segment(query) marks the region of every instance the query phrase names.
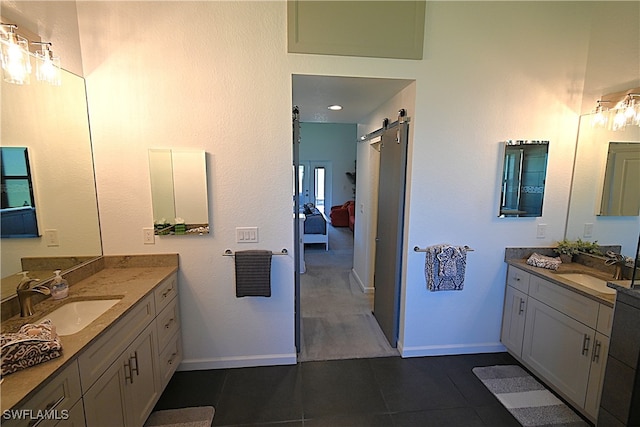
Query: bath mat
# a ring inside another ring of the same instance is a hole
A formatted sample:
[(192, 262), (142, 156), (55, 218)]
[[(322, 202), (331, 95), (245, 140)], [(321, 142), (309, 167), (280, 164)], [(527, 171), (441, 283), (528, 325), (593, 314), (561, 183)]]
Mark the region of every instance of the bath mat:
[(589, 425), (569, 407), (519, 366), (515, 365), (497, 365), (499, 366), (476, 367), (471, 370), (518, 421), (525, 427), (534, 426), (551, 426), (574, 427)]
[(174, 409), (156, 411), (151, 413), (143, 427), (210, 427), (213, 419), (215, 410), (210, 406), (194, 407)]

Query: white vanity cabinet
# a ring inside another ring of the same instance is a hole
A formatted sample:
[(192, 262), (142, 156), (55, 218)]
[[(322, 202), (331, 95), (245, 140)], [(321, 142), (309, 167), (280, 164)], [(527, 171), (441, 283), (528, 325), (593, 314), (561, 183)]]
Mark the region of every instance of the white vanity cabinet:
[(522, 353), (522, 349), (524, 338), (525, 319), (527, 307), (527, 294), (529, 286), (530, 274), (518, 269), (513, 268), (509, 268), (508, 272), (505, 299), (501, 337), (502, 343), (513, 353), (520, 357)]
[(179, 320), (177, 305), (177, 278), (175, 274), (164, 281), (129, 313), (87, 349), (79, 358), (86, 422), (87, 427), (142, 426), (149, 415), (181, 358), (174, 357), (173, 361), (175, 365), (171, 371), (164, 368), (163, 351), (174, 342), (174, 352), (181, 354)]
[[(611, 308), (557, 284), (514, 267), (510, 266), (508, 275), (501, 341), (515, 357), (550, 386), (569, 400), (580, 410), (594, 421), (597, 415), (608, 346), (608, 337), (610, 329)], [(520, 278), (516, 283), (528, 282), (527, 291), (522, 284), (517, 290), (513, 285), (515, 276)]]

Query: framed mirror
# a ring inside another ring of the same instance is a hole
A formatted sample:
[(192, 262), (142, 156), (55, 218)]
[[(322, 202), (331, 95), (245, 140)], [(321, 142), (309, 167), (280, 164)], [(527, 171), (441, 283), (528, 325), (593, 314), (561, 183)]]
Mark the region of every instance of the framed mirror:
[[(610, 145), (635, 148), (640, 147), (640, 126), (628, 126), (624, 129), (615, 131), (605, 127), (592, 126), (593, 114), (581, 115), (577, 140), (576, 154), (565, 236), (566, 239), (575, 240), (579, 238), (604, 244), (621, 245), (623, 256), (634, 257), (637, 251), (638, 238), (640, 233), (640, 215), (616, 215), (602, 214), (602, 201), (605, 184), (611, 188), (615, 186), (606, 178), (608, 166), (610, 170), (609, 174), (635, 179), (635, 196), (638, 196), (638, 175), (618, 170), (616, 163), (609, 160)], [(633, 183), (621, 178), (623, 188)], [(634, 192), (631, 189), (631, 199)], [(610, 171), (612, 166), (615, 173)]]
[[(102, 255), (100, 229), (84, 79), (65, 70), (61, 70), (61, 86), (53, 86), (31, 79), (30, 85), (18, 85), (1, 81), (1, 119), (0, 138), (4, 155), (5, 149), (27, 149), (31, 180), (34, 190), (33, 195), (37, 218), (37, 231), (33, 238), (3, 238), (1, 248), (1, 297), (3, 301), (15, 297), (19, 271), (28, 270), (29, 276), (45, 280), (53, 276), (53, 271), (57, 269), (66, 270), (88, 260)], [(32, 69), (35, 69), (35, 62), (32, 56)]]
[(205, 152), (200, 150), (149, 149), (149, 164), (152, 198), (155, 235), (201, 235), (209, 233), (207, 183)]
[(549, 141), (510, 140), (503, 143), (503, 151), (501, 181), (501, 195), (498, 217), (541, 217), (542, 213), (546, 176)]

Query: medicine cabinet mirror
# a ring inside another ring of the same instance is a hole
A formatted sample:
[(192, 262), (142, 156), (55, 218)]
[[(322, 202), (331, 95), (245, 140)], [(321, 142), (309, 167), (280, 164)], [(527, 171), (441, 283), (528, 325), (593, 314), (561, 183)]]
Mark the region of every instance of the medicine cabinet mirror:
[[(1, 286), (1, 297), (3, 301), (15, 297), (20, 270), (28, 270), (30, 277), (45, 280), (53, 276), (53, 271), (57, 269), (66, 270), (102, 255), (102, 250), (86, 96), (84, 79), (65, 70), (61, 70), (61, 86), (53, 86), (39, 82), (33, 77), (30, 85), (18, 85), (1, 81), (1, 117), (0, 138), (2, 142), (3, 162), (7, 150), (28, 148), (29, 173), (34, 191), (32, 201), (22, 200), (36, 207), (37, 229), (32, 238), (3, 238), (0, 252), (2, 277)], [(36, 68), (35, 59), (31, 57), (32, 70)], [(3, 212), (2, 225), (4, 235), (5, 218)], [(5, 203), (3, 194), (2, 208)]]
[(0, 147), (1, 204), (0, 214), (1, 218), (0, 230), (2, 238), (38, 237), (35, 200), (32, 180), (29, 163), (28, 151), (26, 147)]
[(522, 140), (514, 141), (510, 140), (503, 143), (503, 167), (501, 177), (501, 194), (499, 210), (499, 217), (541, 217), (542, 213), (546, 175), (548, 151), (548, 141), (528, 141)]
[(206, 162), (205, 152), (200, 150), (149, 149), (149, 162), (155, 234), (160, 235), (180, 234), (199, 235), (209, 234)]
[(640, 142), (609, 142), (599, 215), (604, 216), (638, 216), (640, 212)]

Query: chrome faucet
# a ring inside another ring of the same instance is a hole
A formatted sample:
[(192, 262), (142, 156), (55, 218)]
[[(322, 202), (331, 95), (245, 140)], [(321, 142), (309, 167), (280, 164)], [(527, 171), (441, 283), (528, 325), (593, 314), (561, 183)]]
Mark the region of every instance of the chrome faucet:
[(618, 254), (612, 251), (608, 251), (606, 254), (608, 258), (605, 262), (606, 265), (615, 265), (615, 271), (613, 276), (613, 280), (622, 280), (623, 278), (622, 268), (626, 263), (626, 257), (621, 254)]
[(32, 296), (36, 293), (40, 293), (46, 295), (50, 295), (50, 289), (43, 285), (39, 285), (31, 287), (32, 284), (38, 282), (40, 279), (33, 279), (25, 276), (18, 285), (16, 289), (20, 307), (20, 313), (21, 317), (32, 316), (34, 313), (32, 300)]

